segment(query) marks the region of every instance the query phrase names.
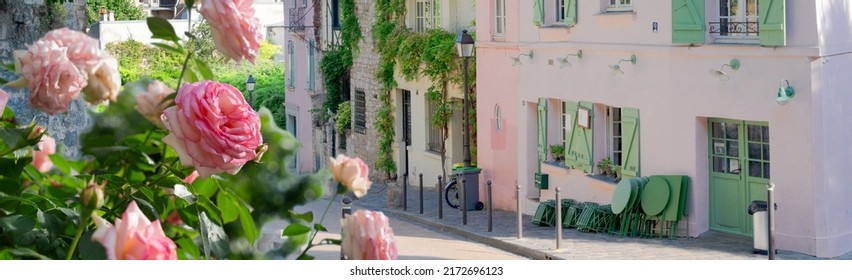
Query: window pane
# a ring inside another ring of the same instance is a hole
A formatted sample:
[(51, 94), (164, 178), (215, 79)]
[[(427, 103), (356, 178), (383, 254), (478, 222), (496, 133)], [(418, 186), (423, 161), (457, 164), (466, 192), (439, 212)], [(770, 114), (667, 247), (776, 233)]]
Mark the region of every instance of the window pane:
[(756, 143), (748, 143), (748, 155), (749, 159), (763, 159), (762, 156), (762, 144)]
[(770, 179), (770, 164), (769, 162), (765, 162), (764, 164), (763, 162), (763, 178)]
[(750, 177), (762, 177), (762, 171), (761, 173), (762, 163), (758, 161), (749, 161), (749, 169), (748, 173)]
[(715, 138), (723, 138), (724, 136), (723, 127), (722, 129), (722, 124), (717, 122), (713, 122), (715, 123), (712, 123), (712, 136)]
[(748, 141), (751, 141), (758, 142), (762, 140), (761, 133), (762, 131), (761, 126), (749, 125), (747, 126), (748, 134)]
[(738, 141), (727, 141), (727, 155), (733, 157), (739, 157)]
[(734, 124), (728, 123), (724, 125), (724, 126), (726, 130), (726, 135), (728, 139), (738, 139), (738, 124)]
[(713, 157), (713, 171), (715, 172), (722, 173), (726, 173), (727, 169), (726, 170), (725, 158), (719, 157)]
[(768, 126), (762, 126), (762, 141), (768, 143), (769, 141), (769, 131)]
[(770, 161), (770, 156), (769, 148), (770, 150), (769, 144), (763, 144), (763, 154), (764, 158), (763, 159), (768, 161), (769, 159)]

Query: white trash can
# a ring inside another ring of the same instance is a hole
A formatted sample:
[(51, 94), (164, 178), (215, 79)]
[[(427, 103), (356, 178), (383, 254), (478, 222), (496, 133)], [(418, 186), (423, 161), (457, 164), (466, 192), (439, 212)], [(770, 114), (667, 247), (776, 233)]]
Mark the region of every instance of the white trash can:
[(754, 201), (749, 205), (748, 213), (753, 217), (753, 229), (754, 251), (755, 254), (768, 254), (768, 207), (766, 201)]

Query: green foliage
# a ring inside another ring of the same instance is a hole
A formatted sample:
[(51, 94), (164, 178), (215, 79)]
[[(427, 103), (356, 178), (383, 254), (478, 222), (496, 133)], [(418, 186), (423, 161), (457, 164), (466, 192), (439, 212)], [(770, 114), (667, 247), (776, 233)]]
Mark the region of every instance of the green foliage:
[(49, 1), (49, 4), (45, 6), (47, 11), (47, 15), (41, 19), (42, 21), (39, 27), (42, 32), (46, 32), (55, 29), (60, 28), (65, 26), (65, 20), (67, 17), (67, 11), (63, 5), (61, 1), (55, 0), (57, 1)]
[(349, 102), (340, 103), (337, 114), (337, 119), (335, 124), (337, 131), (343, 132), (348, 129), (351, 125), (351, 115), (352, 117), (351, 107)]
[(87, 4), (87, 17), (89, 25), (100, 21), (100, 7), (106, 7), (108, 11), (114, 11), (114, 16), (116, 21), (133, 20), (138, 20), (145, 19), (145, 15), (140, 7), (134, 3), (136, 1), (120, 0), (86, 0)]
[(118, 59), (120, 76), (123, 84), (132, 81), (138, 80), (143, 76), (149, 76), (154, 79), (162, 81), (171, 87), (176, 88), (178, 80), (176, 73), (180, 73), (183, 61), (183, 55), (180, 53), (166, 50), (162, 48), (156, 48), (147, 46), (133, 39), (125, 41), (109, 43), (106, 48), (107, 51)]
[(341, 41), (340, 45), (328, 51), (326, 51), (320, 60), (320, 68), (323, 78), (323, 83), (326, 90), (326, 98), (321, 111), (322, 120), (327, 120), (329, 116), (328, 112), (336, 113), (342, 101), (344, 95), (350, 94), (344, 91), (344, 83), (353, 64), (354, 58), (358, 51), (358, 42), (362, 36), (356, 13), (354, 0), (343, 0), (340, 2), (341, 14)]

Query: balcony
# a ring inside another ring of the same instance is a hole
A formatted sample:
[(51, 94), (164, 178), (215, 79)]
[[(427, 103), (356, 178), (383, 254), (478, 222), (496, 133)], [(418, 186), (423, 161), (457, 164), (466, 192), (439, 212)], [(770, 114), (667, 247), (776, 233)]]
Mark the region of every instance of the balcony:
[(289, 13), (289, 24), (287, 28), (292, 31), (304, 31), (306, 28), (305, 23), (304, 25), (306, 14), (306, 7), (297, 7), (295, 8), (290, 8)]

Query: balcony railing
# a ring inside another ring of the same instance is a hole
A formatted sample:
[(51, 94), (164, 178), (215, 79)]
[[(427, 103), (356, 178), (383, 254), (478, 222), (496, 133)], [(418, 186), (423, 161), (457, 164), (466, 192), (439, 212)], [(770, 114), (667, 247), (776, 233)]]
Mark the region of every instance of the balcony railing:
[(288, 29), (295, 31), (304, 31), (306, 27), (304, 23), (305, 21), (306, 13), (305, 15), (306, 9), (303, 7), (296, 8), (291, 8), (289, 11), (289, 22)]
[(717, 34), (721, 36), (759, 36), (759, 31), (758, 22), (754, 21), (738, 22), (723, 20), (719, 22), (710, 22), (709, 25), (709, 30), (708, 28), (710, 34)]

